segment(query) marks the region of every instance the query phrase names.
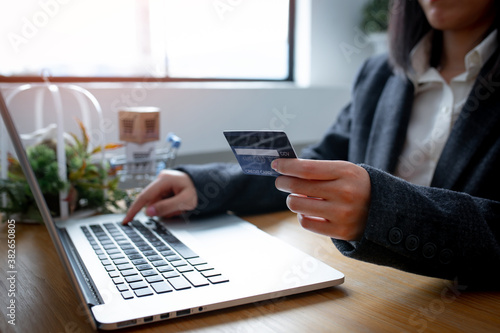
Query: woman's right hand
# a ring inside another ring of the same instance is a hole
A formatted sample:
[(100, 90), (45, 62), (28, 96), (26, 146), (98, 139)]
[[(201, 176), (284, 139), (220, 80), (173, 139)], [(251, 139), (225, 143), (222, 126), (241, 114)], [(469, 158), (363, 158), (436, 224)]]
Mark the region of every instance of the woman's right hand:
[(157, 178), (142, 191), (133, 202), (122, 222), (124, 225), (132, 221), (136, 214), (144, 207), (146, 207), (146, 215), (150, 216), (169, 217), (178, 215), (186, 211), (192, 210), (196, 208), (198, 200), (196, 189), (191, 179), (186, 173), (175, 170), (164, 170), (159, 174)]

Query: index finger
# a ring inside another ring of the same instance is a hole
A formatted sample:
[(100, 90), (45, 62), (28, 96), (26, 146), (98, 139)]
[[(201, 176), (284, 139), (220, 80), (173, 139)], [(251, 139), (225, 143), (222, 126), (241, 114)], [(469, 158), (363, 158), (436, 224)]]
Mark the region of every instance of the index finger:
[(122, 224), (127, 224), (131, 221), (132, 221), (136, 214), (144, 207), (146, 203), (138, 200), (140, 197), (139, 195), (137, 198), (128, 209), (126, 214), (122, 221)]
[(154, 198), (157, 197), (157, 192), (159, 189), (158, 183), (159, 182), (155, 181), (148, 186), (138, 195), (129, 208), (123, 220), (122, 219), (122, 224), (126, 224), (131, 221), (132, 221), (136, 214), (145, 206), (151, 203)]
[(344, 161), (319, 160), (299, 159), (285, 159), (281, 158), (273, 160), (271, 165), (274, 170), (283, 175), (291, 176), (304, 179), (315, 180), (331, 180), (339, 178), (341, 174), (341, 170), (343, 170), (346, 162)]

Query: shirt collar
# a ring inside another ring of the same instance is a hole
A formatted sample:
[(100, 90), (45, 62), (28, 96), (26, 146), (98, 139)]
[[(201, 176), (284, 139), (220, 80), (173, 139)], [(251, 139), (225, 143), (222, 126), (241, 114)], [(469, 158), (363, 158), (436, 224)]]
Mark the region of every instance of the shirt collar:
[[(416, 85), (428, 76), (428, 72), (430, 68), (430, 56), (432, 44), (432, 37), (433, 33), (431, 30), (419, 41), (410, 53), (410, 57), (413, 70), (409, 76), (411, 81)], [(478, 45), (466, 54), (464, 60), (467, 78), (476, 77), (481, 68), (484, 64), (494, 52), (498, 45), (497, 42), (497, 30), (494, 30)]]
[(465, 64), (466, 70), (470, 75), (477, 76), (481, 68), (486, 62), (494, 52), (497, 47), (497, 30), (494, 30), (478, 45), (473, 49), (466, 54), (465, 59)]

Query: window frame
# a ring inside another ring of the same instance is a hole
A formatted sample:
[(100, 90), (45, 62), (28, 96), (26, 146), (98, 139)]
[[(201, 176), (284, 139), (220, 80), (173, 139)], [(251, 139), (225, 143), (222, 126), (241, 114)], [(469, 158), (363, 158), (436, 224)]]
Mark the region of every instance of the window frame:
[(178, 77), (174, 78), (170, 77), (129, 76), (121, 77), (107, 77), (61, 76), (51, 76), (47, 78), (42, 76), (25, 76), (21, 75), (7, 76), (0, 75), (0, 83), (37, 83), (44, 82), (48, 79), (54, 83), (76, 83), (99, 82), (108, 82), (112, 83), (121, 82), (293, 82), (295, 78), (294, 74), (295, 60), (295, 42), (296, 8), (296, 0), (289, 0), (288, 37), (288, 76), (283, 79), (269, 79), (247, 78), (186, 78)]

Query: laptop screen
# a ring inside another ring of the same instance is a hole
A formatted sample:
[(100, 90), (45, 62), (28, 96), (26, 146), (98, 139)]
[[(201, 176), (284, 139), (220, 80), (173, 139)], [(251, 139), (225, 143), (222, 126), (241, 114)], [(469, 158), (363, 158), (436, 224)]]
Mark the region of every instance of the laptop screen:
[[(82, 304), (86, 304), (84, 295), (78, 286), (77, 277), (71, 268), (71, 264), (63, 245), (57, 228), (53, 220), (37, 180), (29, 162), (28, 157), (24, 148), (19, 134), (5, 102), (2, 92), (0, 92), (0, 114), (15, 151), (21, 167), (34, 197), (41, 215), (65, 269), (69, 276), (75, 290)], [(0, 137), (0, 141), (5, 142), (7, 139), (2, 129), (2, 137)], [(84, 307), (89, 317), (92, 317), (90, 310), (86, 307)], [(95, 330), (96, 328), (95, 323), (91, 322)]]

